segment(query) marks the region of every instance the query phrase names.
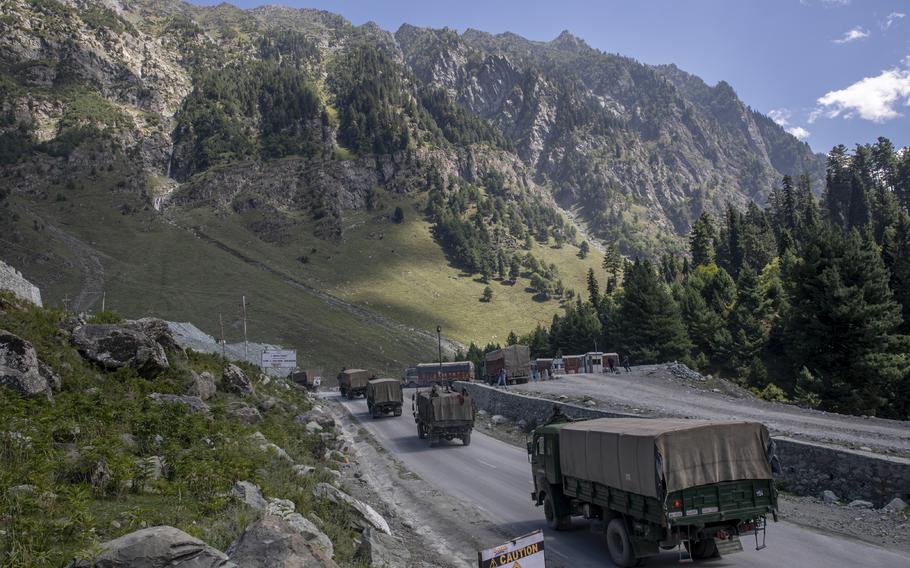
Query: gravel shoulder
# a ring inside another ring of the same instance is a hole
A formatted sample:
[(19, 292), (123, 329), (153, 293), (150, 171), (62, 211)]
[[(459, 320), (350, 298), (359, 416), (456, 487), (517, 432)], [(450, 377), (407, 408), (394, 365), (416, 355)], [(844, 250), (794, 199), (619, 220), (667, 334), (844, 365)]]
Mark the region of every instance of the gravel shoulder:
[(555, 380), (518, 385), (508, 388), (533, 396), (583, 404), (602, 409), (645, 416), (684, 417), (725, 420), (755, 420), (766, 424), (773, 434), (856, 449), (910, 458), (910, 422), (851, 416), (822, 412), (758, 399), (743, 389), (724, 380), (709, 377), (702, 380), (671, 371), (669, 365), (634, 366), (631, 373), (590, 375), (584, 374), (563, 376)]

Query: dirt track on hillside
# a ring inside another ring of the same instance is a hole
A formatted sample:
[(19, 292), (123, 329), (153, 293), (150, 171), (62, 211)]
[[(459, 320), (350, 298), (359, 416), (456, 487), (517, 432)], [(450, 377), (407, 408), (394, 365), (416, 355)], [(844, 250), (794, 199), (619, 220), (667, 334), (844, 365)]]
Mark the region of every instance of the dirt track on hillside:
[(848, 416), (804, 409), (789, 405), (761, 400), (724, 381), (692, 381), (678, 378), (669, 372), (665, 365), (633, 367), (632, 373), (593, 375), (569, 375), (556, 380), (520, 385), (512, 388), (526, 393), (554, 399), (564, 396), (570, 401), (583, 404), (586, 397), (594, 400), (598, 408), (649, 416), (687, 417), (707, 419), (753, 420), (765, 423), (773, 434), (865, 450), (910, 457), (910, 422)]

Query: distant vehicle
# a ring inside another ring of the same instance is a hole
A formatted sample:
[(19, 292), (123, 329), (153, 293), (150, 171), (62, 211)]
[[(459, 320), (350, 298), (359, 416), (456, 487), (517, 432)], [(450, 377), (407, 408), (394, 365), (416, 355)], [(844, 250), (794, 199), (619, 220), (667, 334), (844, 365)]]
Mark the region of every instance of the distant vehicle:
[(297, 371), (290, 374), (290, 379), (295, 383), (305, 388), (310, 391), (315, 391), (321, 383), (321, 377), (310, 371)]
[(417, 382), (418, 376), (416, 367), (408, 367), (405, 371), (404, 378), (404, 382), (405, 386), (409, 387), (413, 387), (417, 386)]
[(569, 528), (572, 515), (594, 520), (606, 533), (607, 548), (614, 563), (623, 568), (637, 565), (641, 559), (682, 545), (681, 559), (702, 558), (742, 551), (741, 537), (754, 535), (758, 549), (764, 548), (768, 513), (777, 521), (777, 493), (771, 476), (776, 460), (767, 428), (759, 423), (672, 419), (602, 419), (574, 422), (555, 414), (548, 424), (535, 430), (528, 447), (535, 489), (531, 496), (536, 505), (542, 505), (549, 526), (559, 531)]
[(340, 372), (338, 376), (338, 382), (341, 395), (351, 399), (361, 395), (365, 395), (369, 379), (372, 377), (371, 373), (365, 370), (359, 369), (345, 369)]
[(531, 364), (529, 347), (522, 345), (511, 345), (485, 354), (485, 365), (484, 376), (488, 382), (495, 383), (501, 369), (505, 368), (507, 373), (507, 383), (512, 384), (525, 383), (529, 381), (531, 376)]
[(466, 391), (456, 392), (444, 387), (433, 386), (430, 390), (421, 391), (412, 395), (412, 408), (420, 439), (428, 439), (430, 446), (436, 446), (443, 440), (461, 439), (464, 446), (470, 445), (471, 435), (474, 423), (475, 408), (473, 400)]
[(605, 353), (603, 357), (604, 357), (604, 366), (608, 372), (612, 368), (615, 372), (619, 372), (620, 368), (620, 356), (616, 353)]
[(406, 386), (411, 387), (424, 387), (431, 386), (435, 384), (451, 384), (452, 381), (462, 381), (473, 382), (475, 374), (475, 368), (473, 363), (469, 361), (459, 361), (455, 362), (431, 363), (418, 364), (415, 368), (415, 374), (413, 379), (406, 381)]
[(558, 357), (553, 359), (551, 367), (551, 376), (562, 375), (566, 374), (565, 367), (565, 363), (563, 357)]
[(584, 357), (584, 372), (589, 373), (603, 373), (604, 366), (603, 363), (603, 352), (587, 352)]
[(550, 374), (552, 374), (553, 368), (553, 358), (538, 358), (532, 363), (537, 366), (538, 375), (545, 370)]
[(567, 355), (563, 357), (565, 374), (575, 374), (583, 372), (585, 355)]
[(368, 409), (371, 415), (374, 419), (391, 412), (397, 417), (402, 415), (402, 408), (403, 402), (401, 381), (393, 378), (379, 378), (369, 380), (367, 385), (366, 396)]

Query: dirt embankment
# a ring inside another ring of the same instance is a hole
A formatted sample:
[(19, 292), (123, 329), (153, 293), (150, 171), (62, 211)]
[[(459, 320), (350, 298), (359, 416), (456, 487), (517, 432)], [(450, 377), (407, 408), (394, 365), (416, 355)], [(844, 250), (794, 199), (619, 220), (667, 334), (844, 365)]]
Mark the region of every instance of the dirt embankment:
[(512, 387), (517, 391), (541, 397), (583, 404), (589, 399), (596, 408), (645, 416), (684, 417), (723, 420), (754, 420), (766, 424), (773, 434), (856, 449), (906, 457), (910, 457), (910, 422), (835, 414), (800, 408), (795, 406), (761, 400), (727, 381), (711, 378), (700, 380), (681, 377), (671, 372), (668, 365), (633, 366), (632, 373), (567, 375), (551, 381), (531, 383)]

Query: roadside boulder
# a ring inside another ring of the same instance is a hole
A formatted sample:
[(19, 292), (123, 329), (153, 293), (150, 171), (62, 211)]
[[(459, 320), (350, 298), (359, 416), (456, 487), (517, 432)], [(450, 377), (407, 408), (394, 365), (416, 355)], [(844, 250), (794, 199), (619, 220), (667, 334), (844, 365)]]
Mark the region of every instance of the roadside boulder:
[(222, 378), (222, 387), (225, 391), (242, 396), (247, 396), (252, 395), (254, 391), (252, 383), (246, 374), (239, 366), (232, 364), (228, 364), (223, 371)]
[(335, 421), (333, 417), (323, 412), (314, 409), (295, 416), (295, 421), (302, 424), (307, 424), (311, 422), (314, 422), (323, 428), (330, 428), (335, 427)]
[(210, 412), (210, 407), (197, 396), (180, 395), (157, 393), (150, 393), (147, 398), (161, 404), (180, 404), (187, 408), (189, 413), (194, 414), (202, 413), (207, 414)]
[(354, 498), (337, 488), (327, 483), (318, 483), (313, 491), (314, 496), (327, 499), (332, 502), (339, 505), (344, 504), (352, 508), (359, 513), (362, 518), (369, 525), (377, 529), (388, 535), (391, 535), (390, 527), (384, 518), (369, 505)]
[(114, 369), (130, 366), (146, 377), (153, 377), (169, 368), (169, 364), (163, 347), (143, 333), (121, 325), (105, 324), (91, 324), (78, 327), (73, 332), (73, 341), (83, 357), (108, 369)]
[(496, 414), (498, 415), (493, 415), (491, 419), (492, 424), (497, 425), (501, 425), (507, 423), (508, 421), (504, 416), (500, 415)]
[(410, 566), (410, 553), (401, 541), (396, 538), (367, 526), (362, 532), (362, 537), (359, 552), (367, 562), (368, 566), (378, 568), (390, 566)]
[(272, 499), (269, 503), (266, 509), (266, 515), (272, 515), (277, 516), (287, 521), (298, 533), (302, 535), (310, 546), (323, 553), (329, 558), (334, 557), (334, 551), (333, 544), (330, 538), (321, 531), (318, 528), (313, 522), (296, 512), (295, 504), (291, 500), (277, 499)]
[(179, 348), (175, 338), (167, 322), (158, 318), (147, 317), (134, 320), (127, 320), (122, 322), (122, 326), (139, 332), (145, 335), (165, 349), (177, 349)]
[(882, 510), (899, 513), (904, 511), (910, 508), (907, 503), (900, 498), (896, 497), (882, 508), (884, 509)]
[(277, 515), (267, 515), (246, 528), (243, 534), (229, 548), (227, 552), (232, 561), (245, 568), (275, 568), (312, 567), (337, 568), (337, 564), (324, 553), (312, 546), (305, 536), (289, 521)]
[(192, 372), (187, 391), (187, 395), (196, 396), (203, 400), (209, 400), (216, 392), (216, 387), (214, 379), (211, 373), (207, 372), (199, 373)]
[(840, 501), (839, 497), (832, 491), (828, 490), (822, 491), (822, 499), (824, 503), (831, 504), (835, 504)]
[(232, 488), (232, 495), (238, 500), (256, 510), (263, 510), (267, 507), (267, 503), (261, 492), (259, 486), (247, 481), (237, 481)]
[(277, 445), (269, 441), (262, 433), (257, 431), (249, 437), (250, 439), (256, 443), (261, 451), (268, 453), (273, 453), (283, 460), (293, 463), (293, 460), (285, 450)]
[(69, 568), (148, 568), (237, 568), (236, 564), (230, 561), (226, 555), (184, 532), (169, 526), (156, 526), (133, 532), (100, 545), (101, 553), (91, 562), (78, 560), (69, 565)]
[(875, 506), (871, 502), (864, 500), (856, 500), (849, 502), (848, 507), (852, 508), (863, 509), (871, 509)]
[(52, 396), (51, 386), (46, 377), (41, 371), (41, 366), (34, 348), (31, 343), (9, 332), (0, 330), (0, 384), (12, 389), (24, 397), (44, 396), (51, 400)]
[(235, 402), (228, 405), (226, 409), (226, 414), (230, 417), (245, 423), (251, 424), (261, 421), (262, 417), (259, 411), (254, 407), (242, 402)]

